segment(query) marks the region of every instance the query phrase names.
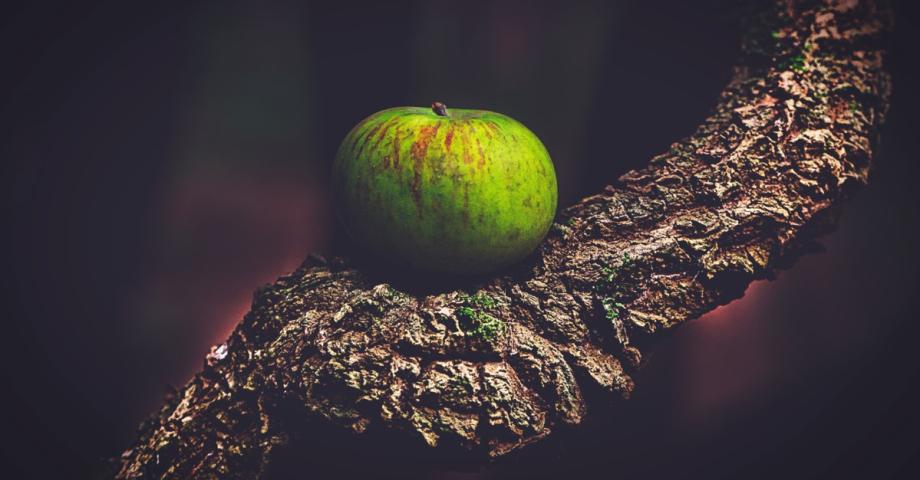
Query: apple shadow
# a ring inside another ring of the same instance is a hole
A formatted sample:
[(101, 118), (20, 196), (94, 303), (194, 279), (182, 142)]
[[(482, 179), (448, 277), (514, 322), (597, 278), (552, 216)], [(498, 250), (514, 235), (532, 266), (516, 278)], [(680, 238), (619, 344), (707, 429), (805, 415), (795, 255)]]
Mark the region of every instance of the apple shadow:
[(523, 259), (511, 265), (485, 273), (473, 275), (460, 275), (426, 270), (412, 267), (392, 257), (386, 257), (360, 248), (348, 240), (342, 253), (349, 259), (349, 265), (359, 269), (370, 284), (387, 283), (397, 290), (420, 297), (445, 293), (457, 290), (473, 292), (500, 277), (506, 277), (510, 280), (520, 280), (532, 276), (533, 269), (539, 260), (539, 248)]

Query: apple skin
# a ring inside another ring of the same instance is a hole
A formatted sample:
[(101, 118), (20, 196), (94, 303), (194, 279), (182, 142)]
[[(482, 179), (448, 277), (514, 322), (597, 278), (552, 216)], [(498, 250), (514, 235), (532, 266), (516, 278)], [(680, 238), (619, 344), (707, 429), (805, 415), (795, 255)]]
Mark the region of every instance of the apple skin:
[(339, 218), (352, 239), (375, 255), (423, 270), (454, 275), (482, 274), (517, 262), (533, 251), (545, 236), (555, 216), (557, 204), (557, 183), (553, 164), (547, 151), (537, 136), (520, 123), (502, 114), (480, 110), (448, 109), (436, 102), (431, 108), (399, 107), (380, 111), (363, 120), (347, 134), (336, 155), (332, 178)]

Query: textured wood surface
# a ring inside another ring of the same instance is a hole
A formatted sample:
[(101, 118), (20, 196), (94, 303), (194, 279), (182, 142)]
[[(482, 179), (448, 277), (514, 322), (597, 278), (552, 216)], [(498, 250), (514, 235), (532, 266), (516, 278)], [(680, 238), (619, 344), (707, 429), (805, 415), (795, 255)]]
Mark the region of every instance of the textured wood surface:
[(513, 270), (466, 285), (426, 292), (359, 271), (348, 260), (311, 257), (296, 271), (259, 290), (248, 313), (225, 344), (213, 348), (202, 371), (141, 426), (137, 442), (118, 459), (118, 478), (260, 478), (300, 438), (319, 434), (310, 425), (334, 426), (356, 432), (354, 444), (377, 431), (428, 452), (454, 451), (483, 462), (589, 421), (592, 411), (614, 408), (630, 396), (643, 356), (663, 333), (741, 295), (748, 284), (786, 265), (831, 226), (838, 204), (868, 179), (875, 137), (886, 111), (889, 87), (883, 64), (883, 34), (889, 26), (888, 14), (870, 2), (835, 2), (777, 2), (773, 10), (754, 20), (744, 40), (744, 55), (712, 113), (692, 135), (651, 160), (646, 168), (624, 174), (615, 185), (564, 210), (537, 254)]

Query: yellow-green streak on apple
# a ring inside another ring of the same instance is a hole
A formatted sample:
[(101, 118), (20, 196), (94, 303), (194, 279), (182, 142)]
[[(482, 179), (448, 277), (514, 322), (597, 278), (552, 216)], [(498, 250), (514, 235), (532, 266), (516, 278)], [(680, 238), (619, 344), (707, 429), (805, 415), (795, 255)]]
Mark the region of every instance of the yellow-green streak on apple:
[(479, 110), (448, 109), (436, 102), (431, 108), (401, 107), (380, 111), (362, 121), (347, 134), (338, 151), (333, 169), (333, 183), (339, 216), (350, 236), (358, 243), (379, 254), (394, 256), (417, 268), (453, 274), (483, 273), (517, 262), (534, 250), (551, 226), (557, 206), (557, 186), (554, 168), (548, 152), (538, 138), (522, 124), (502, 114)]

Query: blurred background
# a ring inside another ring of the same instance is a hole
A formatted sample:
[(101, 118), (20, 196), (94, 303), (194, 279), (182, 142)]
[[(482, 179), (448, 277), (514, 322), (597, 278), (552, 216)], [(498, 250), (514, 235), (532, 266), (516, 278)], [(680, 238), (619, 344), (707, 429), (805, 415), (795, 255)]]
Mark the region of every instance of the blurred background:
[[(0, 103), (3, 212), (0, 347), (0, 430), (4, 439), (0, 469), (16, 478), (82, 478), (131, 444), (137, 424), (159, 404), (168, 385), (182, 385), (199, 369), (210, 346), (223, 341), (248, 308), (253, 289), (297, 267), (308, 252), (341, 252), (342, 236), (335, 226), (326, 179), (338, 143), (361, 118), (386, 107), (444, 102), (450, 107), (494, 109), (522, 121), (543, 140), (556, 164), (562, 206), (596, 191), (692, 131), (716, 100), (739, 53), (741, 18), (753, 8), (751, 1), (419, 2), (201, 2), (134, 4), (127, 2), (7, 3), (0, 18)], [(910, 3), (896, 3), (898, 29), (891, 40), (896, 92), (872, 184), (847, 205), (838, 230), (826, 238), (826, 252), (804, 258), (775, 281), (753, 283), (745, 297), (683, 327), (663, 342), (640, 381), (637, 394), (614, 428), (588, 429), (580, 442), (559, 446), (547, 473), (569, 472), (584, 477), (840, 477), (901, 478), (918, 467), (917, 320), (918, 273), (916, 191), (916, 78), (911, 51), (917, 31)], [(474, 473), (431, 472), (432, 478), (499, 478), (512, 468)]]

